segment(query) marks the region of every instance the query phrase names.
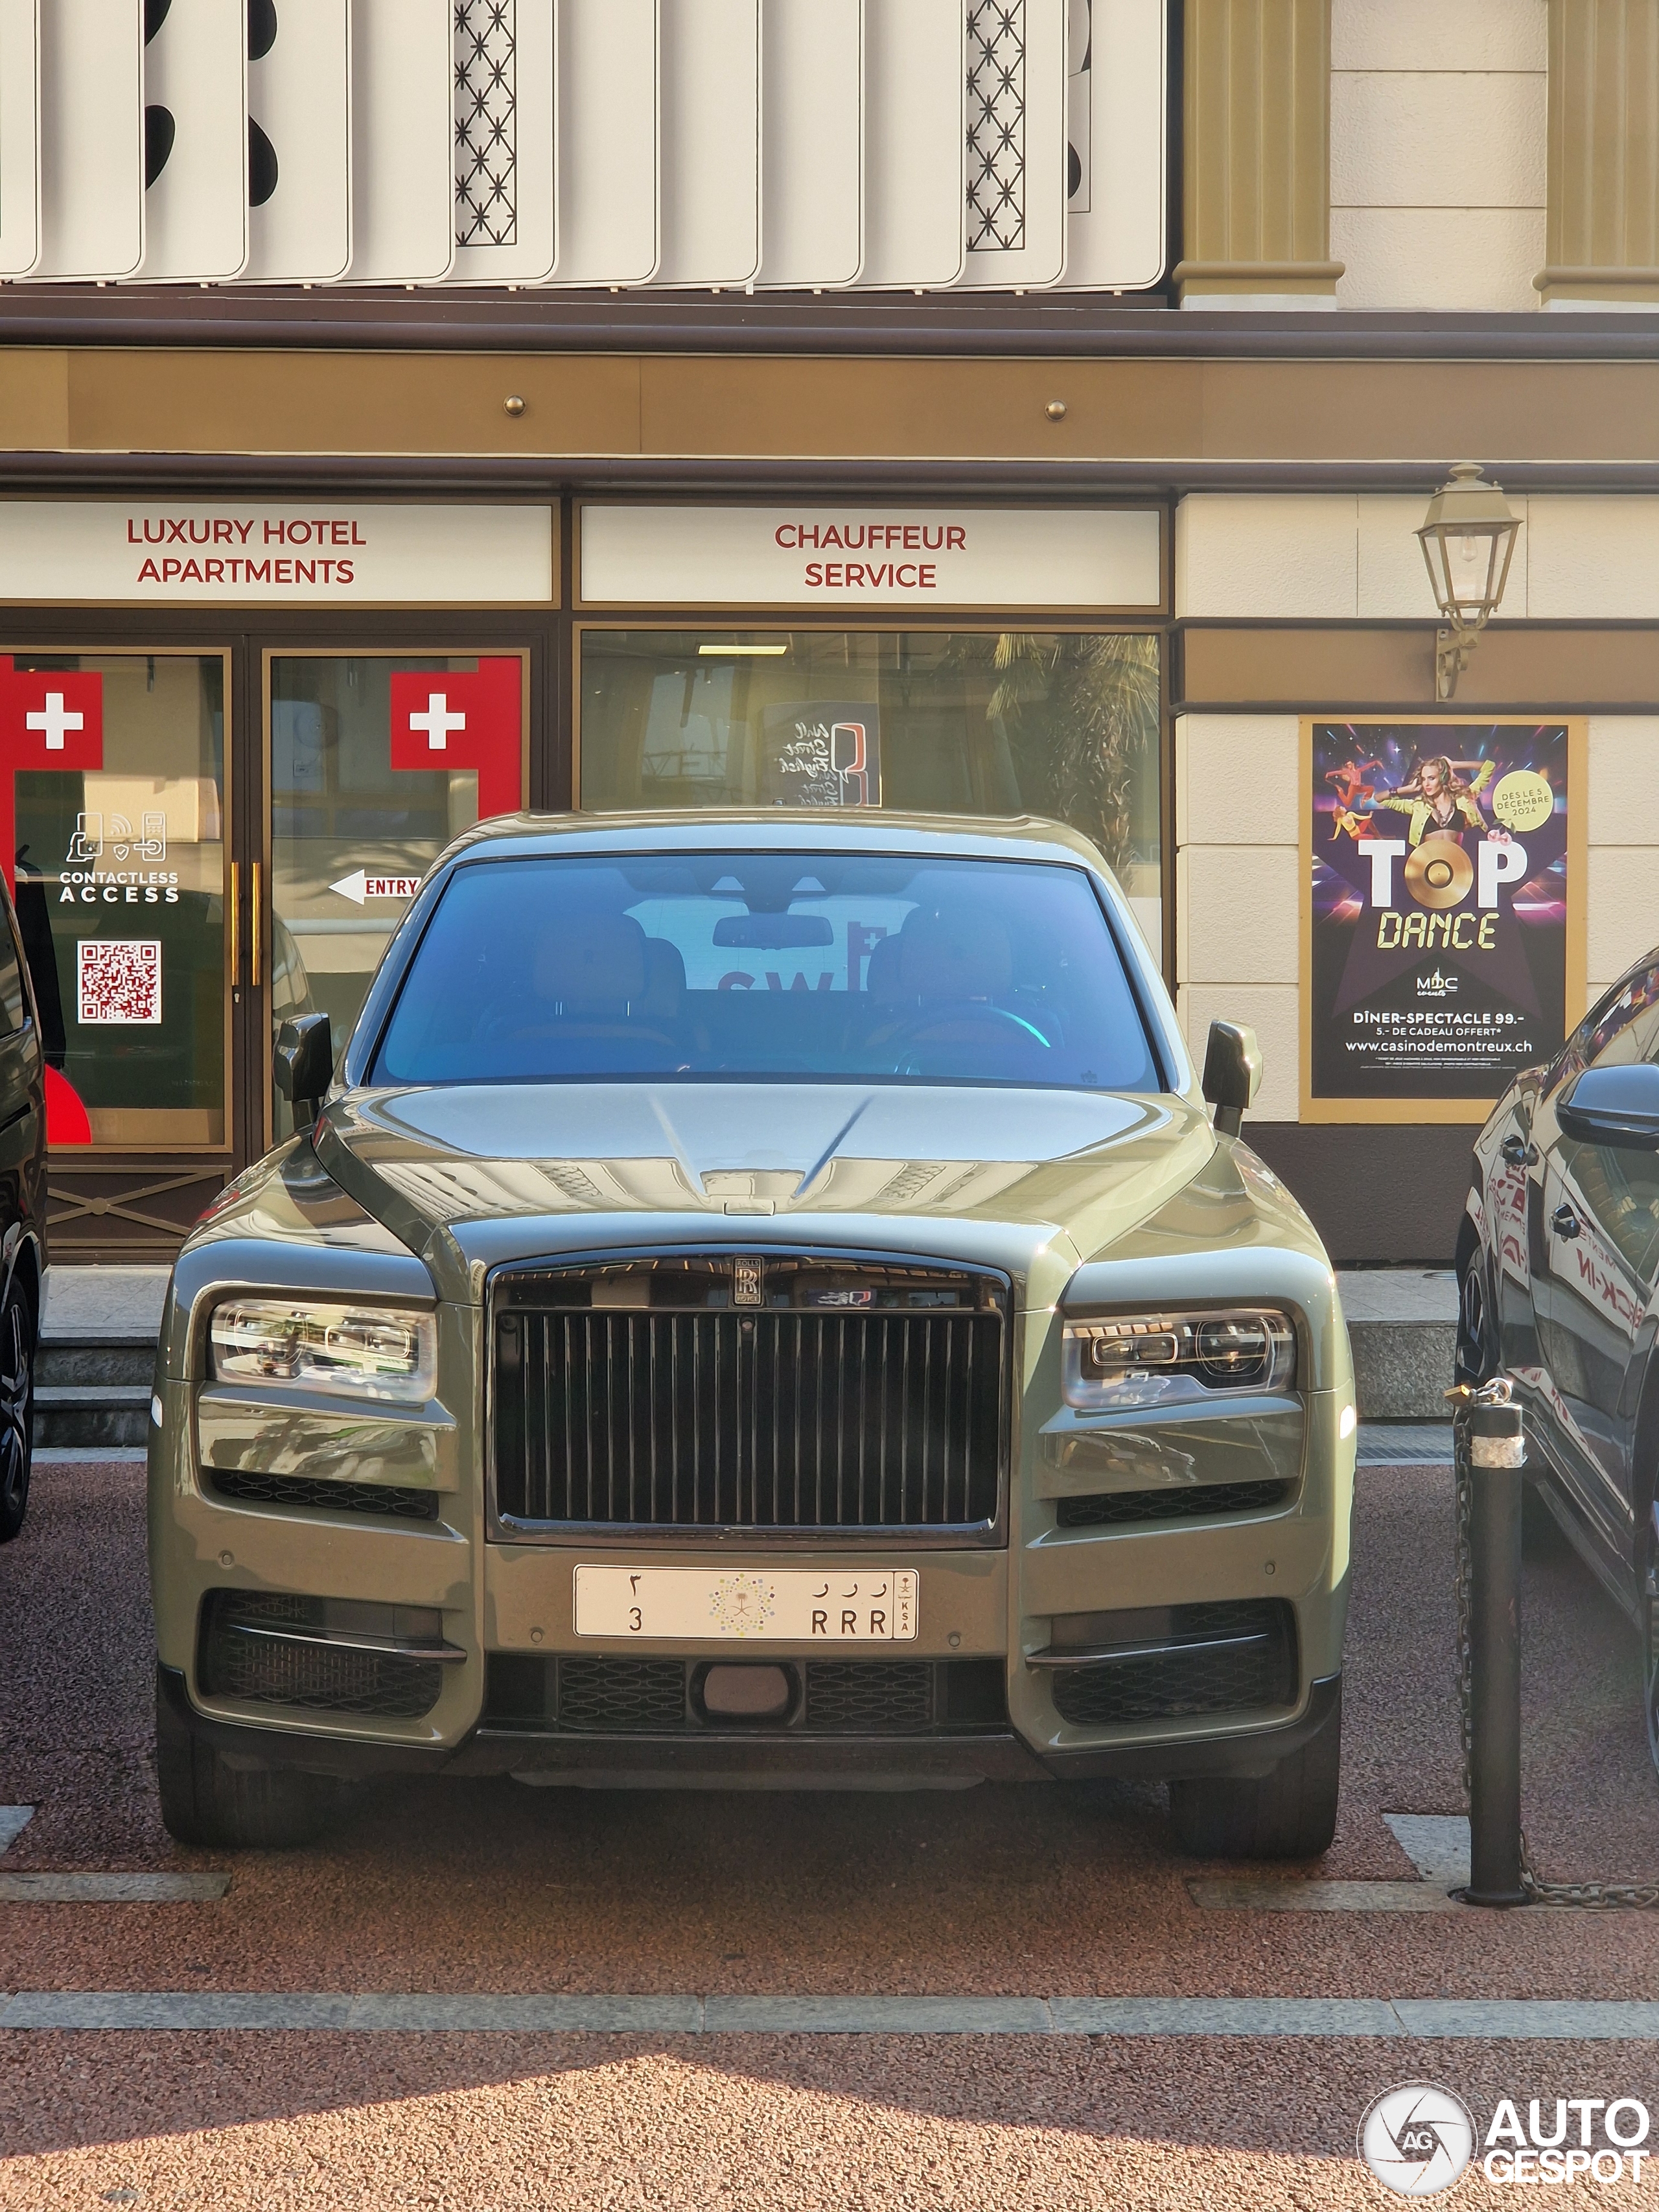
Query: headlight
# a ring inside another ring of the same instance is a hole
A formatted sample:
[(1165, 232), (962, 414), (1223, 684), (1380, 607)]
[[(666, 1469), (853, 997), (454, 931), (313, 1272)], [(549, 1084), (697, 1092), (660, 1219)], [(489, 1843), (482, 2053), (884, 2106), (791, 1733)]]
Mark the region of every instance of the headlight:
[(1091, 1412), (1131, 1409), (1196, 1399), (1217, 1393), (1267, 1393), (1291, 1389), (1296, 1378), (1297, 1352), (1295, 1331), (1286, 1315), (1266, 1310), (1143, 1316), (1065, 1322), (1063, 1347), (1063, 1389), (1068, 1405)]
[(435, 1382), (435, 1321), (430, 1315), (352, 1306), (244, 1298), (224, 1302), (215, 1310), (210, 1326), (212, 1369), (216, 1380), (297, 1385), (371, 1398), (423, 1402), (432, 1395)]

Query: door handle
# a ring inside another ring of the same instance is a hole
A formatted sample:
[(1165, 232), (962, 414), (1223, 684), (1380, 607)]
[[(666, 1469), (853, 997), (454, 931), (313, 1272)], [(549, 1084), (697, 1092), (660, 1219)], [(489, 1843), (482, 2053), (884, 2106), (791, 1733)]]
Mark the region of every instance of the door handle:
[(232, 989), (240, 985), (240, 905), (239, 864), (233, 860), (229, 865), (229, 962)]
[(1581, 1223), (1572, 1206), (1565, 1203), (1556, 1208), (1551, 1218), (1552, 1229), (1557, 1237), (1569, 1240), (1575, 1239), (1581, 1234)]
[(1504, 1139), (1499, 1148), (1502, 1158), (1510, 1164), (1519, 1167), (1529, 1167), (1537, 1164), (1540, 1156), (1536, 1148), (1523, 1138), (1512, 1134)]
[(252, 862), (251, 877), (250, 920), (250, 986), (258, 990), (261, 981), (261, 933), (260, 862)]

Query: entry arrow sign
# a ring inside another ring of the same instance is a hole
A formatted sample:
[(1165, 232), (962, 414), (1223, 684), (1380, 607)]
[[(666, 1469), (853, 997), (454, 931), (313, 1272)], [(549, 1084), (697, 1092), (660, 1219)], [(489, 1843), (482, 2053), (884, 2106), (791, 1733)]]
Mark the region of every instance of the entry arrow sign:
[(406, 900), (412, 898), (420, 887), (421, 878), (399, 875), (370, 876), (362, 868), (331, 884), (329, 888), (361, 906), (368, 899), (394, 898)]

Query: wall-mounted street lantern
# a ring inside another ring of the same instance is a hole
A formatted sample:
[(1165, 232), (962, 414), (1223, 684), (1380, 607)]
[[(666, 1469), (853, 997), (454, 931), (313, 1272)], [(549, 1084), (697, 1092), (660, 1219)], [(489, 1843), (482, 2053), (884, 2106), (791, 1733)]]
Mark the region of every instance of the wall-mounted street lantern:
[(1437, 634), (1437, 697), (1449, 701), (1483, 629), (1502, 599), (1521, 523), (1510, 510), (1499, 487), (1483, 479), (1479, 464), (1463, 462), (1452, 465), (1449, 480), (1432, 496), (1423, 526), (1417, 532), (1437, 605), (1446, 624)]

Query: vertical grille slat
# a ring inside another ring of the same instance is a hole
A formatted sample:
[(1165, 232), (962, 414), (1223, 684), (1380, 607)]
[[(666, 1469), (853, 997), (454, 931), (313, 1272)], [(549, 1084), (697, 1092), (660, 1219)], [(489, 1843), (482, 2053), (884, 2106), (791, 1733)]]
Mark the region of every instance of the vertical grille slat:
[[(493, 1297), (495, 1491), (497, 1513), (515, 1523), (672, 1528), (988, 1528), (1000, 1518), (1007, 1413), (1008, 1326), (1005, 1299), (969, 1279), (892, 1267), (876, 1279), (953, 1283), (949, 1295), (929, 1289), (903, 1306), (904, 1288), (747, 1309), (678, 1291), (672, 1272), (653, 1284), (650, 1304), (589, 1302), (592, 1267), (506, 1273)], [(661, 1268), (718, 1270), (713, 1260), (653, 1263)], [(848, 1279), (846, 1261), (793, 1261)]]

